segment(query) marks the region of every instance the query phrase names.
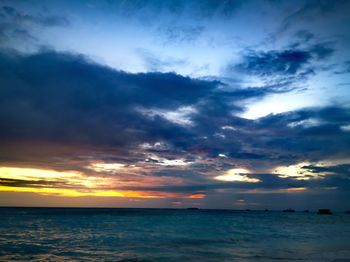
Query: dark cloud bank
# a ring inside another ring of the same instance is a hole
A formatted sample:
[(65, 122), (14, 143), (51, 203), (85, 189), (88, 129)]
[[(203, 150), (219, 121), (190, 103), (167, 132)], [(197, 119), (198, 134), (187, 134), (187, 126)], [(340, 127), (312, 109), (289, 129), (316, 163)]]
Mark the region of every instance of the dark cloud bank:
[[(282, 189), (292, 187), (308, 187), (316, 191), (325, 188), (335, 187), (341, 192), (349, 192), (349, 166), (342, 164), (326, 167), (310, 166), (305, 168), (314, 172), (332, 172), (332, 176), (321, 179), (302, 181), (290, 178), (282, 179), (273, 174), (258, 173), (252, 176), (260, 179), (262, 183), (215, 182), (202, 174), (209, 172), (221, 172), (240, 165), (256, 170), (265, 170), (276, 166), (308, 161), (315, 162), (327, 159), (347, 159), (350, 152), (350, 132), (345, 128), (350, 122), (350, 109), (340, 107), (312, 108), (268, 116), (255, 120), (249, 120), (236, 116), (245, 109), (240, 106), (242, 100), (261, 97), (276, 91), (273, 87), (260, 89), (256, 88), (223, 90), (219, 81), (208, 81), (193, 79), (172, 73), (148, 73), (132, 74), (95, 64), (80, 55), (46, 51), (32, 55), (23, 55), (13, 52), (0, 54), (0, 161), (3, 165), (12, 164), (43, 166), (81, 170), (79, 163), (85, 157), (107, 161), (116, 161), (130, 164), (143, 160), (147, 152), (169, 159), (183, 158), (187, 161), (193, 161), (199, 157), (205, 161), (200, 164), (193, 164), (192, 169), (154, 171), (153, 176), (183, 176), (189, 183), (185, 186), (171, 186), (156, 188), (129, 188), (138, 190), (192, 192), (214, 192), (219, 189)], [(262, 74), (276, 73), (286, 75), (297, 74), (313, 55), (319, 60), (323, 56), (317, 51), (304, 52), (298, 51), (284, 51), (279, 53), (273, 52), (247, 56), (245, 64), (237, 66), (253, 73)], [(172, 112), (189, 106), (193, 110), (186, 116), (191, 122), (187, 125), (181, 125), (159, 113), (148, 115), (142, 112)], [(143, 143), (152, 144), (160, 142), (167, 146), (140, 148)], [(0, 184), (14, 183), (19, 187), (23, 181), (4, 181)], [(220, 158), (218, 154), (223, 154), (228, 158)]]

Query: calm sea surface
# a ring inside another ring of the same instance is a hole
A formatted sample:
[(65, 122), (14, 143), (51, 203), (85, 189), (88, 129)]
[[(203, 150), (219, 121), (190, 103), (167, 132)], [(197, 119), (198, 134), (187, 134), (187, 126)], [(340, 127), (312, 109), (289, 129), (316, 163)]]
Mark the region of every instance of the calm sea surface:
[(347, 261), (350, 257), (350, 216), (343, 213), (336, 213), (332, 215), (318, 215), (314, 213), (288, 213), (278, 212), (206, 210), (137, 209), (33, 208), (0, 208), (0, 261), (175, 261), (333, 261)]

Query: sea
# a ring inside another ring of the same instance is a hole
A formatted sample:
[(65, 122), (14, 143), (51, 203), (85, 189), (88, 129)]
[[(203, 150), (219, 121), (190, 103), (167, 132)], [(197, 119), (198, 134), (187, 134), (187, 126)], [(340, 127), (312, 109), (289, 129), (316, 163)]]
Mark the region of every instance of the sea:
[(330, 215), (318, 215), (314, 212), (301, 212), (289, 213), (274, 211), (205, 210), (167, 209), (89, 208), (0, 208), (0, 261), (166, 261), (313, 261), (328, 261), (341, 262), (350, 261), (350, 215), (341, 212)]

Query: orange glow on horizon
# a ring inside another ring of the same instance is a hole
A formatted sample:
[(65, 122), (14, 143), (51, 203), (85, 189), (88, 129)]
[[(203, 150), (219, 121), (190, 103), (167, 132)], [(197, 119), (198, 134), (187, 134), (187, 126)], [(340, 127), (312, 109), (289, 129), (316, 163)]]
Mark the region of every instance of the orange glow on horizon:
[(202, 193), (198, 193), (200, 194), (193, 194), (186, 197), (184, 198), (195, 199), (201, 199), (205, 197), (206, 195)]
[[(58, 171), (47, 169), (26, 168), (12, 167), (0, 167), (0, 180), (7, 181), (6, 185), (0, 185), (0, 192), (25, 192), (36, 193), (42, 195), (50, 195), (70, 197), (80, 197), (84, 196), (107, 197), (136, 198), (144, 199), (159, 198), (179, 198), (198, 199), (203, 198), (207, 195), (200, 193), (191, 194), (151, 191), (133, 190), (123, 189), (123, 184), (119, 182), (117, 177), (87, 176), (80, 172), (74, 171)], [(116, 185), (119, 185), (119, 189), (115, 189)], [(140, 186), (145, 181), (140, 181)], [(23, 185), (15, 184), (17, 183), (23, 183)]]
[(293, 188), (287, 188), (286, 190), (290, 192), (300, 191), (304, 191), (308, 189), (305, 187), (295, 187)]
[(43, 195), (52, 195), (70, 197), (94, 196), (97, 197), (111, 197), (134, 198), (142, 198), (146, 199), (157, 198), (171, 198), (194, 199), (200, 199), (205, 197), (205, 194), (195, 194), (189, 195), (178, 193), (157, 192), (139, 191), (131, 191), (123, 190), (119, 191), (113, 190), (87, 190), (89, 191), (75, 189), (55, 188), (51, 188), (41, 187), (37, 188), (29, 187), (18, 187), (4, 186), (0, 186), (0, 192), (26, 192), (35, 193)]

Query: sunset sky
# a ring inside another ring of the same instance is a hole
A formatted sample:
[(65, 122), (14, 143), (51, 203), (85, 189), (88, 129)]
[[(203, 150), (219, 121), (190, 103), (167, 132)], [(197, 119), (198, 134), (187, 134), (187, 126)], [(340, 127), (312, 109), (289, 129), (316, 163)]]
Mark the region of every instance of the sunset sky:
[(350, 6), (350, 1), (334, 0), (325, 1), (225, 0), (161, 0), (11, 1), (1, 0), (0, 5), (0, 206), (54, 206), (208, 208), (263, 209), (280, 209), (287, 208), (306, 209), (329, 208), (341, 210), (350, 208)]

